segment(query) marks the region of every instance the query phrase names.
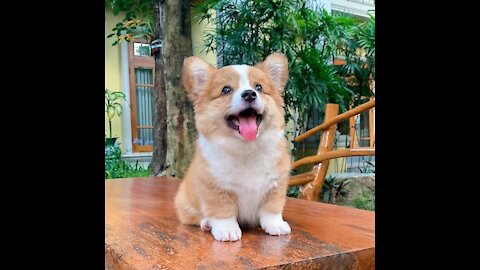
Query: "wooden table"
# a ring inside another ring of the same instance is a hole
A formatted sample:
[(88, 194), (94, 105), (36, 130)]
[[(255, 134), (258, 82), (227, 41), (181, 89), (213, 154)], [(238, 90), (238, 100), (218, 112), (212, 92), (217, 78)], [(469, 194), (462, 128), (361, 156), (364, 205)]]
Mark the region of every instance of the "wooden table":
[(374, 269), (375, 241), (375, 217), (374, 212), (303, 200), (288, 198), (284, 211), (284, 219), (290, 223), (292, 234), (284, 236), (269, 236), (261, 228), (253, 229), (243, 229), (242, 240), (235, 242), (220, 242), (215, 240), (209, 232), (204, 232), (198, 227), (179, 224), (173, 206), (173, 199), (181, 180), (165, 177), (117, 179), (105, 181), (105, 263), (107, 269), (255, 269), (259, 268), (278, 269)]

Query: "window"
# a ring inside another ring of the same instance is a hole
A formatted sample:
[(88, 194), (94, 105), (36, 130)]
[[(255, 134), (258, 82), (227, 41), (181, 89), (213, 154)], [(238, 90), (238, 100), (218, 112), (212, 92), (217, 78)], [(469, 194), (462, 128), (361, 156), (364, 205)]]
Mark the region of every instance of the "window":
[(131, 111), (132, 141), (133, 152), (153, 152), (153, 119), (154, 101), (153, 97), (154, 79), (154, 60), (150, 53), (150, 45), (143, 40), (135, 40), (129, 44), (129, 64)]

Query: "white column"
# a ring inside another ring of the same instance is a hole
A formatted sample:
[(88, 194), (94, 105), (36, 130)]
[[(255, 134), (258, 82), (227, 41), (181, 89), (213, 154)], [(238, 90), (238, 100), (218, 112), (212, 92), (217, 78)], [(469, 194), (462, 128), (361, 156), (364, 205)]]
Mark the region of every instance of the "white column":
[[(127, 102), (130, 104), (130, 89), (129, 74), (128, 51), (128, 46), (127, 42), (121, 42), (121, 80), (122, 90), (126, 97)], [(131, 119), (131, 115), (130, 108), (127, 104), (123, 103), (122, 124), (122, 128), (123, 134), (122, 143), (124, 147), (125, 154), (132, 154), (132, 138)]]

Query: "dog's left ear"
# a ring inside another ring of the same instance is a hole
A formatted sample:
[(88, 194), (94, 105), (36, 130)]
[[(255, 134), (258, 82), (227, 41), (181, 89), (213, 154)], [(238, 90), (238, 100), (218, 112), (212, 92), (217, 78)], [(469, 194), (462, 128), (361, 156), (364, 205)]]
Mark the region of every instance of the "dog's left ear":
[(256, 65), (256, 67), (264, 71), (271, 78), (275, 85), (275, 86), (280, 93), (283, 93), (286, 84), (288, 79), (288, 60), (284, 54), (280, 53), (273, 53), (266, 58), (263, 62)]

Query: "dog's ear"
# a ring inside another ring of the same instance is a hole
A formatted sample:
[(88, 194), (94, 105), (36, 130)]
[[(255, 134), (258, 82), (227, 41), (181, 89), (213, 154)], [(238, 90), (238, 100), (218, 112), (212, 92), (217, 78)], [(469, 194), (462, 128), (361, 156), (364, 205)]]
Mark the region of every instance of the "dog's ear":
[(182, 71), (182, 83), (186, 91), (189, 98), (193, 102), (196, 98), (205, 88), (208, 81), (209, 77), (215, 68), (208, 64), (198, 57), (194, 56), (189, 57), (184, 59)]
[(286, 84), (288, 79), (288, 60), (284, 54), (280, 53), (273, 53), (266, 58), (263, 62), (256, 65), (256, 67), (264, 71), (271, 79), (275, 85), (275, 86), (280, 93), (283, 93)]

